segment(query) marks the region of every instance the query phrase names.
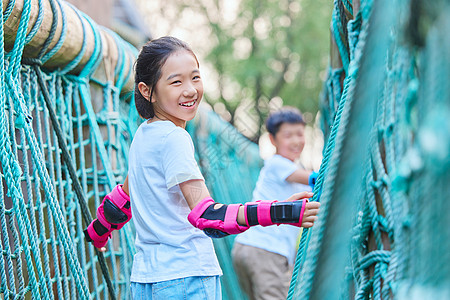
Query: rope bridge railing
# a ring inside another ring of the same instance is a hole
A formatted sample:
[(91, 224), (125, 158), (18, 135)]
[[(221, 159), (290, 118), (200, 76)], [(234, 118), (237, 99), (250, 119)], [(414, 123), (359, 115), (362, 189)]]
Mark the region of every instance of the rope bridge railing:
[[(132, 75), (132, 63), (138, 51), (114, 34), (98, 26), (88, 17), (63, 1), (29, 1), (2, 2), (1, 51), (0, 57), (1, 77), (0, 111), (1, 141), (0, 152), (2, 184), (0, 191), (0, 224), (1, 228), (0, 259), (0, 296), (6, 299), (26, 298), (41, 299), (90, 299), (129, 298), (129, 278), (134, 247), (130, 225), (115, 235), (104, 257), (84, 241), (83, 230), (102, 198), (119, 182), (123, 182), (127, 169), (127, 149), (137, 125), (137, 116), (130, 107), (134, 108), (127, 84)], [(80, 28), (77, 33), (68, 23), (68, 16), (74, 17)], [(116, 53), (115, 64), (110, 61), (111, 53)]]
[(302, 237), (288, 299), (449, 299), (450, 295), (450, 235), (448, 190), (450, 159), (450, 85), (448, 81), (450, 69), (450, 45), (449, 30), (450, 4), (446, 1), (373, 1), (352, 1), (336, 0), (331, 27), (333, 43), (329, 74), (322, 101), (323, 125), (327, 141), (314, 198), (322, 202), (319, 220), (311, 230), (305, 230)]

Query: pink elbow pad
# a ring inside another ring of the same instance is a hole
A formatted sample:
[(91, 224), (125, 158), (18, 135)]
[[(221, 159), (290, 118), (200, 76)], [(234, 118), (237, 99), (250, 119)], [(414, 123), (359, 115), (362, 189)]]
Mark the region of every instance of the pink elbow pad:
[(130, 204), (130, 198), (123, 190), (121, 185), (117, 185), (110, 193), (106, 195), (101, 204), (97, 210), (97, 218), (89, 224), (88, 228), (84, 231), (86, 240), (93, 243), (94, 246), (98, 248), (105, 246), (112, 231), (121, 229), (132, 217)]
[(230, 234), (237, 234), (245, 231), (250, 227), (246, 226), (242, 226), (237, 223), (237, 218), (239, 209), (243, 204), (234, 204), (226, 205), (215, 202), (211, 197), (205, 198), (196, 205), (188, 216), (188, 220), (193, 226), (202, 230), (209, 236), (214, 238), (218, 238), (226, 236)]

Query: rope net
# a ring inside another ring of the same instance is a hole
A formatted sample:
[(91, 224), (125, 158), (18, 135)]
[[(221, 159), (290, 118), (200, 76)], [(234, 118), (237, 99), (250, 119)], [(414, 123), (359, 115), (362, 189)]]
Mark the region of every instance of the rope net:
[[(448, 117), (450, 112), (449, 53), (450, 6), (447, 1), (395, 0), (363, 1), (357, 6), (352, 1), (335, 0), (331, 29), (333, 57), (321, 102), (323, 128), (327, 141), (314, 199), (322, 202), (320, 217), (313, 229), (303, 231), (288, 299), (390, 299), (449, 299), (450, 274), (450, 225), (448, 196), (450, 137)], [(118, 232), (114, 232), (103, 256), (84, 240), (83, 231), (103, 197), (118, 183), (123, 182), (127, 171), (128, 147), (141, 120), (135, 111), (132, 94), (124, 86), (132, 74), (132, 63), (138, 51), (109, 31), (119, 56), (111, 78), (95, 77), (95, 71), (107, 66), (103, 51), (107, 46), (101, 36), (102, 29), (81, 12), (74, 10), (83, 27), (82, 48), (72, 61), (62, 66), (50, 68), (51, 60), (62, 47), (70, 28), (66, 20), (67, 3), (49, 0), (51, 11), (63, 25), (53, 20), (50, 35), (32, 58), (26, 54), (43, 21), (44, 7), (41, 1), (24, 0), (15, 35), (5, 34), (5, 24), (13, 14), (16, 1), (2, 2), (0, 106), (0, 152), (2, 184), (0, 191), (0, 297), (6, 299), (24, 298), (43, 299), (130, 299), (129, 280), (134, 252), (134, 230), (132, 221)], [(262, 164), (257, 147), (212, 112), (200, 110), (197, 118), (186, 127), (194, 139), (197, 158), (213, 197), (221, 203), (241, 203), (249, 200)], [(233, 236), (214, 241), (224, 275), (222, 279), (224, 299), (244, 299), (232, 268), (230, 253), (233, 241)], [(81, 69), (77, 67), (86, 51), (89, 37), (95, 41), (92, 53)], [(30, 11), (37, 6), (39, 13), (30, 25)]]
[[(83, 203), (93, 213), (103, 197), (119, 182), (123, 182), (127, 169), (127, 149), (136, 126), (137, 116), (133, 116), (131, 95), (122, 91), (126, 78), (132, 75), (131, 67), (125, 68), (128, 57), (134, 57), (138, 51), (110, 32), (115, 41), (119, 58), (114, 71), (114, 78), (103, 81), (96, 79), (93, 74), (99, 64), (105, 61), (102, 50), (106, 45), (100, 36), (99, 27), (81, 12), (76, 11), (83, 25), (84, 40), (79, 55), (63, 67), (51, 71), (41, 66), (51, 59), (66, 39), (66, 6), (62, 6), (62, 2), (50, 1), (55, 20), (52, 22), (52, 31), (35, 58), (28, 59), (23, 55), (42, 22), (44, 6), (39, 1), (39, 15), (32, 28), (28, 25), (31, 7), (38, 4), (25, 0), (16, 37), (5, 36), (7, 40), (15, 39), (12, 47), (6, 45), (3, 39), (5, 24), (15, 6), (15, 1), (10, 1), (2, 11), (0, 69), (1, 67), (0, 124), (2, 133), (0, 150), (2, 183), (0, 190), (0, 224), (1, 228), (0, 259), (0, 294), (2, 299), (30, 298), (37, 299), (106, 299), (118, 297), (129, 299), (129, 278), (134, 248), (131, 223), (122, 231), (115, 233), (102, 260), (110, 270), (108, 276), (104, 277), (94, 247), (84, 241), (83, 230), (91, 219), (89, 212), (83, 215)], [(80, 72), (68, 74), (76, 67), (86, 49), (87, 31), (89, 27), (93, 35), (95, 44), (91, 56)], [(55, 19), (61, 21), (63, 25), (56, 43), (49, 47), (57, 31)], [(81, 187), (83, 198), (78, 197), (75, 187), (77, 183)], [(69, 166), (75, 170), (75, 177), (71, 176)]]
[(322, 122), (327, 141), (314, 198), (322, 203), (318, 222), (310, 231), (304, 229), (288, 299), (447, 299), (450, 295), (450, 269), (448, 265), (450, 252), (449, 189), (450, 125), (448, 118), (450, 111), (449, 57), (450, 49), (449, 29), (450, 5), (447, 1), (377, 1), (350, 1), (336, 0), (331, 24), (332, 52), (330, 67), (321, 102), (323, 116)]

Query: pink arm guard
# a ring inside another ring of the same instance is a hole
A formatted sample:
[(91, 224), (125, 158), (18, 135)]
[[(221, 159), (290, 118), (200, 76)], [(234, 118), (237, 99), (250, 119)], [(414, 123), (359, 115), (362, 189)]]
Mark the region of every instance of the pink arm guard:
[(188, 220), (193, 226), (202, 230), (209, 236), (214, 238), (223, 237), (229, 234), (238, 234), (244, 232), (252, 226), (259, 225), (265, 226), (287, 224), (301, 227), (303, 216), (308, 199), (304, 199), (295, 201), (284, 201), (278, 202), (277, 200), (265, 201), (260, 201), (246, 203), (244, 207), (244, 214), (246, 226), (238, 225), (237, 218), (241, 204), (220, 205), (219, 207), (215, 208), (216, 203), (212, 198), (207, 197), (197, 204), (188, 216)]

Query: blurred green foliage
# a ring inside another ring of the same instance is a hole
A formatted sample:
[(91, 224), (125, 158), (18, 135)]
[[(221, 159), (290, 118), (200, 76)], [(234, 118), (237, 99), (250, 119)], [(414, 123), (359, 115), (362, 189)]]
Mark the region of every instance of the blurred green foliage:
[[(318, 109), (318, 101), (329, 59), (329, 27), (333, 4), (332, 0), (173, 0), (157, 7), (145, 1), (151, 12), (149, 19), (160, 18), (160, 21), (154, 23), (156, 27), (165, 22), (167, 26), (163, 34), (178, 34), (183, 26), (188, 33), (197, 35), (197, 39), (203, 40), (200, 45), (206, 49), (203, 55), (217, 82), (213, 92), (205, 92), (205, 100), (214, 106), (216, 111), (252, 140), (257, 141), (261, 133), (261, 126), (271, 109), (275, 109), (283, 105), (291, 105), (297, 107), (306, 114), (306, 121), (311, 122)], [(238, 123), (247, 124), (244, 131)], [(237, 119), (247, 119), (241, 122)], [(198, 51), (198, 44), (194, 49)]]

